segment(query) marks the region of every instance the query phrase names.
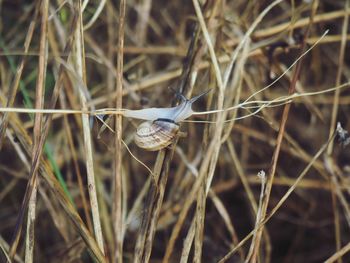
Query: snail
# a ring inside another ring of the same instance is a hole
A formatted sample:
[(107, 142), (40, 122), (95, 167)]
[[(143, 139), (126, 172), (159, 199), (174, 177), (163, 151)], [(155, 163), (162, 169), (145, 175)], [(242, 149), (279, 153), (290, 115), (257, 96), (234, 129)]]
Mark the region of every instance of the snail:
[(210, 90), (205, 92), (190, 99), (188, 99), (181, 94), (177, 94), (181, 97), (181, 102), (178, 106), (167, 108), (151, 108), (139, 110), (125, 110), (124, 115), (126, 117), (141, 119), (147, 121), (140, 124), (138, 127), (134, 137), (135, 144), (141, 148), (150, 151), (157, 151), (170, 145), (179, 131), (179, 125), (178, 123), (190, 117), (193, 113), (192, 104), (200, 98), (208, 93)]

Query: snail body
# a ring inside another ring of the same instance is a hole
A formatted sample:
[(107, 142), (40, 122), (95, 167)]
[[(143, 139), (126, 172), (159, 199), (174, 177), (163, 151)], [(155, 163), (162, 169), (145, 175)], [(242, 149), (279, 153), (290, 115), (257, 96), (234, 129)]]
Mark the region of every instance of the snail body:
[(181, 102), (178, 106), (169, 108), (152, 108), (137, 110), (125, 110), (124, 115), (124, 116), (139, 119), (151, 121), (156, 121), (154, 120), (161, 119), (170, 120), (173, 122), (177, 123), (182, 121), (186, 119), (192, 115), (193, 113), (191, 100), (186, 100)]
[(149, 151), (157, 151), (170, 145), (179, 131), (179, 125), (178, 123), (190, 117), (193, 113), (192, 104), (201, 97), (210, 91), (207, 91), (191, 99), (188, 99), (181, 95), (182, 102), (178, 106), (167, 108), (152, 108), (137, 110), (125, 110), (123, 114), (126, 117), (147, 120), (147, 121), (140, 124), (137, 129), (134, 139), (137, 146)]

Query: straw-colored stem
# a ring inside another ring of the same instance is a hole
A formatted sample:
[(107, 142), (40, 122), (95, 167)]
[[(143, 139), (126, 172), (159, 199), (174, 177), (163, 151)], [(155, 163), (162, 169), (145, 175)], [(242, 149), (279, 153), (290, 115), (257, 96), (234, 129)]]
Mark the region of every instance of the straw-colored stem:
[[(344, 200), (344, 196), (343, 196), (336, 178), (334, 174), (331, 174), (332, 183), (332, 201), (334, 213), (334, 226), (336, 246), (336, 251), (342, 251), (341, 246), (341, 242), (340, 219), (339, 210), (337, 204), (336, 194), (344, 208), (346, 217), (349, 221), (349, 210), (348, 206)], [(345, 51), (345, 48), (347, 40), (347, 34), (349, 19), (349, 15), (347, 11), (349, 10), (349, 0), (347, 0), (345, 4), (345, 12), (346, 14), (344, 18), (342, 30), (342, 35), (339, 56), (338, 61), (338, 68), (336, 78), (336, 85), (341, 82), (341, 78), (343, 71)], [(336, 122), (339, 105), (340, 90), (336, 90), (334, 95), (333, 102), (332, 116), (330, 126), (330, 137), (331, 135), (331, 131), (335, 125)], [(332, 163), (329, 159), (332, 152), (334, 144), (331, 142), (328, 147), (327, 151), (328, 157), (328, 162)], [(338, 263), (342, 263), (341, 253), (339, 253)], [(326, 260), (329, 262), (332, 260)]]
[[(259, 204), (258, 209), (256, 213), (256, 217), (255, 228), (257, 228), (257, 227), (261, 222), (263, 220), (261, 210), (262, 212), (262, 204), (264, 197), (265, 193), (266, 179), (266, 175), (264, 171), (260, 171), (258, 175), (258, 176), (261, 181), (261, 188), (259, 200)], [(245, 263), (249, 263), (251, 260), (251, 258), (253, 255), (255, 247), (254, 241), (255, 239), (253, 235), (253, 239), (248, 254), (246, 258)], [(257, 232), (254, 235), (255, 235), (259, 232)]]
[[(45, 82), (46, 75), (47, 57), (47, 33), (48, 15), (49, 1), (45, 0), (41, 4), (41, 28), (40, 45), (37, 83), (36, 84), (36, 94), (35, 109), (42, 109), (44, 106)], [(37, 180), (33, 184), (33, 188), (32, 193), (30, 197), (28, 209), (27, 225), (26, 234), (26, 239), (25, 262), (29, 263), (33, 262), (34, 255), (35, 233), (36, 208), (37, 196)], [(37, 151), (40, 146), (40, 138), (42, 129), (42, 125), (43, 115), (40, 113), (35, 115), (34, 124), (34, 131), (32, 165), (35, 165), (35, 156)], [(32, 175), (37, 178), (36, 174)]]
[[(119, 263), (123, 262), (123, 237), (124, 229), (123, 208), (122, 166), (122, 115), (116, 115), (115, 124), (115, 129), (114, 142), (115, 146), (114, 153), (115, 151), (114, 168), (114, 173), (113, 180), (114, 184), (113, 205), (113, 221), (115, 241), (114, 255), (114, 261)], [(119, 7), (118, 38), (117, 48), (118, 47), (116, 72), (117, 76), (116, 81), (116, 108), (122, 108), (123, 77), (123, 65), (124, 61), (123, 57), (124, 37), (124, 28), (125, 18), (126, 4), (125, 0), (121, 0)]]
[[(73, 225), (77, 230), (81, 237), (87, 245), (87, 247), (95, 259), (99, 262), (106, 262), (103, 255), (96, 242), (94, 238), (86, 227), (73, 205), (63, 190), (60, 184), (53, 173), (51, 168), (47, 161), (42, 158), (41, 157), (41, 161), (38, 165), (38, 169), (47, 186), (55, 197), (60, 203), (62, 208), (68, 217), (71, 221)], [(31, 154), (32, 141), (27, 132), (23, 127), (23, 123), (13, 116), (10, 121), (10, 125), (13, 130), (17, 140), (19, 140), (27, 155)]]
[[(336, 86), (340, 85), (343, 72), (345, 54), (345, 50), (347, 42), (346, 38), (349, 24), (350, 1), (346, 0), (344, 9), (345, 13), (342, 29), (342, 36), (341, 40), (340, 47), (338, 62), (338, 67), (337, 71), (335, 84)], [(329, 131), (329, 136), (331, 136), (333, 130), (334, 130), (337, 120), (339, 105), (340, 90), (336, 90), (334, 94), (332, 113)], [(329, 155), (332, 153), (333, 149), (333, 142), (331, 142), (327, 150), (327, 154)]]
[[(35, 27), (36, 21), (40, 8), (40, 1), (38, 1), (36, 6), (35, 9), (35, 13), (32, 20), (31, 20), (25, 40), (24, 47), (24, 55), (21, 60), (17, 68), (15, 77), (10, 89), (10, 91), (6, 105), (6, 108), (10, 108), (13, 107), (13, 106), (17, 92), (19, 86), (23, 71), (26, 59), (26, 55), (28, 54), (30, 45)], [(0, 150), (1, 150), (4, 138), (8, 123), (8, 117), (9, 119), (8, 113), (5, 113), (2, 117), (2, 122), (0, 126)]]
[[(280, 154), (281, 146), (285, 131), (289, 113), (291, 106), (290, 102), (284, 106), (282, 117), (277, 138), (277, 143), (272, 157), (271, 164), (269, 168), (267, 181), (266, 188), (266, 193), (263, 201), (261, 207), (261, 217), (263, 220), (266, 216), (268, 206), (274, 179)], [(250, 259), (252, 263), (255, 263), (258, 259), (262, 232), (263, 228), (260, 228), (254, 236), (252, 243), (252, 254)], [(301, 60), (299, 60), (297, 64), (289, 87), (288, 94), (290, 95), (294, 93), (296, 89), (296, 85), (301, 69)], [(317, 1), (314, 1), (312, 7), (310, 18), (310, 23), (305, 34), (305, 38), (307, 38), (309, 34), (311, 26), (313, 23), (313, 17), (316, 11), (317, 7)], [(302, 53), (306, 46), (306, 42), (302, 42)]]
[[(104, 245), (101, 224), (98, 205), (97, 194), (97, 190), (95, 182), (95, 177), (93, 157), (92, 141), (91, 138), (89, 116), (88, 114), (82, 114), (83, 134), (84, 140), (85, 156), (87, 176), (87, 181), (91, 208), (92, 218), (95, 236), (100, 249), (104, 254)], [(73, 54), (74, 54), (71, 58), (71, 62), (76, 70), (76, 72), (84, 82), (86, 78), (85, 73), (85, 55), (84, 46), (83, 27), (81, 9), (81, 5), (80, 0), (76, 2), (78, 14), (78, 28), (75, 32), (74, 50)], [(78, 89), (82, 109), (87, 111), (87, 100), (84, 93), (82, 89)]]
[[(52, 116), (48, 116), (45, 121), (39, 143), (34, 152), (33, 150), (34, 155), (31, 168), (29, 175), (29, 179), (21, 206), (21, 209), (17, 218), (15, 230), (12, 239), (10, 251), (10, 257), (12, 258), (14, 255), (18, 246), (19, 236), (22, 230), (22, 225), (24, 217), (34, 185), (35, 185), (37, 172), (39, 167), (44, 145), (46, 139), (48, 134), (50, 125), (52, 120)], [(49, 107), (54, 108), (57, 101), (63, 75), (62, 68), (60, 68), (59, 73), (59, 77), (55, 84), (55, 85)], [(72, 39), (74, 38), (70, 37), (65, 48), (65, 52), (69, 52), (72, 45)], [(73, 26), (76, 21), (76, 15), (73, 18)], [(75, 28), (74, 25), (71, 30), (74, 31)]]
[[(323, 145), (321, 147), (317, 152), (312, 159), (299, 175), (292, 185), (278, 202), (275, 207), (271, 210), (270, 214), (264, 218), (258, 226), (257, 226), (239, 242), (239, 244), (225, 255), (218, 263), (223, 263), (230, 259), (237, 250), (241, 247), (261, 229), (265, 226), (265, 225), (275, 214), (282, 206), (294, 191), (308, 172), (313, 165), (316, 160), (326, 151), (327, 147), (329, 144), (329, 142), (335, 138), (335, 133), (333, 133), (332, 137)], [(266, 193), (266, 189), (265, 189), (265, 195)]]
[[(202, 177), (200, 182), (200, 187), (198, 187), (199, 194), (197, 202), (196, 219), (195, 247), (194, 262), (201, 262), (204, 230), (205, 207), (207, 191), (208, 191), (214, 172), (220, 148), (220, 139), (224, 121), (224, 115), (222, 112), (217, 114), (217, 128), (214, 133), (212, 140), (208, 148), (208, 152), (204, 160), (199, 173)], [(224, 100), (224, 92), (225, 88), (218, 61), (210, 35), (202, 13), (200, 5), (197, 0), (193, 0), (193, 3), (196, 15), (208, 49), (213, 66), (218, 87), (218, 99), (217, 103), (219, 111), (223, 108)], [(209, 168), (209, 163), (212, 166)]]

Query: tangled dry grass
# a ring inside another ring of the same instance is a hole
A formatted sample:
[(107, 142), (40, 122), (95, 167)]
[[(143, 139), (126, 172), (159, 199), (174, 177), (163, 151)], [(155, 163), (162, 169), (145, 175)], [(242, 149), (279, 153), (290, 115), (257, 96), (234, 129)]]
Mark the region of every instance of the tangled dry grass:
[[(0, 1), (0, 172), (0, 262), (312, 262), (348, 262), (350, 246), (350, 209), (349, 123), (350, 90), (349, 29), (350, 1), (297, 1), (293, 0), (259, 1), (160, 1), (62, 0)], [(186, 136), (177, 138), (171, 146), (156, 152), (149, 152), (139, 148), (133, 142), (134, 132), (141, 121), (123, 117), (124, 109), (137, 109), (154, 107), (169, 107), (178, 101), (169, 87), (189, 98), (210, 89), (209, 93), (194, 105), (196, 113), (179, 126)]]

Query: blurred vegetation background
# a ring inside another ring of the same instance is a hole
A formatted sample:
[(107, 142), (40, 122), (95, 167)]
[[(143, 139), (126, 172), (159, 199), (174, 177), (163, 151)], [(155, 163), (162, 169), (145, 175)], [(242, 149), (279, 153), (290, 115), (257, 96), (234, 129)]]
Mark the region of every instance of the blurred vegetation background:
[[(175, 1), (143, 0), (116, 1), (108, 0), (40, 0), (34, 1), (2, 0), (0, 4), (0, 180), (0, 262), (33, 262), (289, 262), (349, 262), (350, 238), (350, 174), (348, 138), (350, 106), (349, 1), (313, 0), (247, 1), (239, 0)], [(108, 128), (93, 114), (81, 114), (99, 109), (136, 109), (173, 106), (177, 96), (169, 87), (190, 98), (207, 90), (213, 90), (193, 106), (195, 111), (219, 111), (192, 116), (179, 127), (187, 135), (176, 139), (171, 147), (155, 152), (149, 152), (137, 147), (132, 139), (140, 120), (118, 117), (105, 110), (98, 116), (108, 124)], [(35, 108), (64, 110), (53, 114), (24, 111)], [(344, 129), (334, 138), (338, 121)], [(281, 99), (296, 93), (304, 95), (288, 99)], [(78, 110), (76, 115), (66, 110)]]

